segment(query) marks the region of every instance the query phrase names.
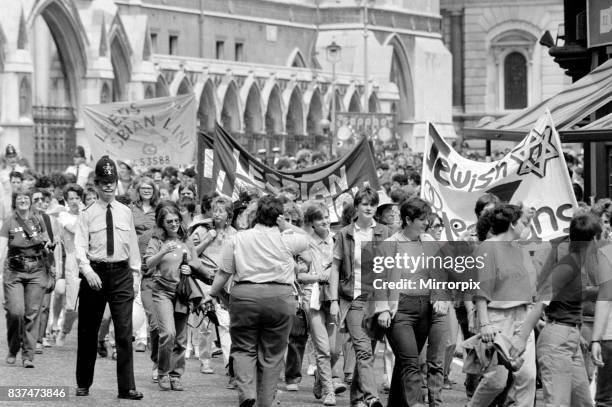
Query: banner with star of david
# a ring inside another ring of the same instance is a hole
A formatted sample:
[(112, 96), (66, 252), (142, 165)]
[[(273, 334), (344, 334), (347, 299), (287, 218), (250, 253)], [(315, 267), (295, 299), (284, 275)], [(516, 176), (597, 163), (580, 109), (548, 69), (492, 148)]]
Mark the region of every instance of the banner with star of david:
[(534, 210), (535, 214), (530, 225), (531, 239), (547, 241), (567, 234), (572, 215), (577, 205), (567, 167), (564, 159), (559, 136), (554, 126), (550, 112), (546, 111), (525, 138), (500, 160), (491, 162), (478, 162), (462, 157), (441, 138), (432, 124), (426, 137), (421, 192), (421, 197), (431, 204), (434, 210), (444, 220), (446, 240), (457, 240), (473, 232), (476, 221), (474, 210), (477, 199), (485, 193), (493, 193), (503, 201), (516, 204), (521, 203), (525, 206)]

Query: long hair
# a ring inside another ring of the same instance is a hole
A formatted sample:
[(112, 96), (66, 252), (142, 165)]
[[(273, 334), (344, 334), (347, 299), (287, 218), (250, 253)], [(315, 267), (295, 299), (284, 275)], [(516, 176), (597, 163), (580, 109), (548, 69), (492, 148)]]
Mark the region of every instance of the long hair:
[(165, 223), (166, 217), (170, 214), (177, 216), (180, 222), (178, 232), (179, 239), (184, 242), (189, 237), (185, 226), (183, 223), (183, 219), (178, 206), (175, 202), (169, 201), (163, 201), (157, 205), (155, 212), (155, 219), (156, 227), (152, 235), (163, 241), (167, 240), (168, 236), (165, 227)]
[(153, 179), (149, 177), (145, 176), (139, 179), (135, 185), (135, 189), (138, 197), (135, 203), (142, 206), (142, 199), (140, 193), (140, 188), (144, 185), (151, 186), (153, 189), (153, 193), (150, 202), (151, 207), (156, 207), (160, 200), (160, 193), (158, 188)]

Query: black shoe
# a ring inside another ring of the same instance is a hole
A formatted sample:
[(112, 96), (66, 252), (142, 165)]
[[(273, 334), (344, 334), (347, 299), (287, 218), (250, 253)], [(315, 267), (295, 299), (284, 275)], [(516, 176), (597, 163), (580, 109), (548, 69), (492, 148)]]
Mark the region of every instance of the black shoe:
[(377, 398), (373, 398), (367, 402), (368, 407), (383, 407), (383, 405), (379, 399)]
[(144, 397), (143, 393), (140, 392), (135, 390), (129, 390), (129, 392), (122, 394), (118, 394), (117, 398), (123, 399), (136, 400), (140, 400)]
[(75, 395), (78, 396), (88, 396), (89, 394), (89, 388), (79, 387), (77, 387)]
[(252, 407), (255, 405), (256, 401), (255, 399), (245, 399), (240, 405), (240, 407)]
[(103, 358), (105, 358), (108, 356), (108, 352), (107, 350), (105, 341), (99, 341), (98, 343), (98, 347), (97, 351), (99, 356)]

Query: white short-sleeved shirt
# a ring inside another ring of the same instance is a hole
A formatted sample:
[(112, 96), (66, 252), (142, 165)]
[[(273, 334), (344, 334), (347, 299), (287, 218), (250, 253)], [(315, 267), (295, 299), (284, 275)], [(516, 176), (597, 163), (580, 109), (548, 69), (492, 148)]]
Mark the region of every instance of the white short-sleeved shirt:
[(221, 269), (227, 273), (232, 274), (235, 282), (269, 283), (273, 282), (287, 284), (293, 284), (295, 280), (295, 268), (294, 257), (308, 248), (310, 238), (307, 234), (293, 233), (282, 234), (278, 227), (268, 227), (257, 223), (252, 229), (237, 232), (234, 237), (230, 239), (223, 252), (221, 264)]

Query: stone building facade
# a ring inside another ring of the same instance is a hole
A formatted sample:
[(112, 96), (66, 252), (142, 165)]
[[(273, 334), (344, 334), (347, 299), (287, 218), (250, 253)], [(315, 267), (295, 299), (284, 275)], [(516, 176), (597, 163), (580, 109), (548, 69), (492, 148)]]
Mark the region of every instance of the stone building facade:
[(473, 127), (481, 120), (491, 120), (542, 101), (556, 94), (571, 82), (548, 53), (548, 48), (538, 42), (547, 29), (555, 38), (563, 18), (563, 0), (441, 0), (441, 13), (443, 17), (443, 39), (453, 57), (453, 119), (458, 135), (462, 136), (462, 128)]
[[(210, 131), (217, 120), (252, 150), (279, 146), (289, 155), (301, 145), (318, 148), (330, 142), (324, 118), (330, 118), (332, 102), (338, 111), (395, 113), (395, 131), (399, 140), (418, 149), (428, 122), (434, 122), (444, 136), (453, 137), (451, 98), (451, 55), (442, 43), (442, 28), (439, 2), (431, 0), (98, 0), (0, 0), (0, 149), (10, 143), (39, 171), (62, 170), (70, 160), (74, 144), (89, 146), (82, 119), (83, 105), (134, 100), (194, 92), (198, 105), (198, 124), (203, 131)], [(342, 46), (342, 59), (334, 65), (326, 59), (326, 47), (333, 42)]]

